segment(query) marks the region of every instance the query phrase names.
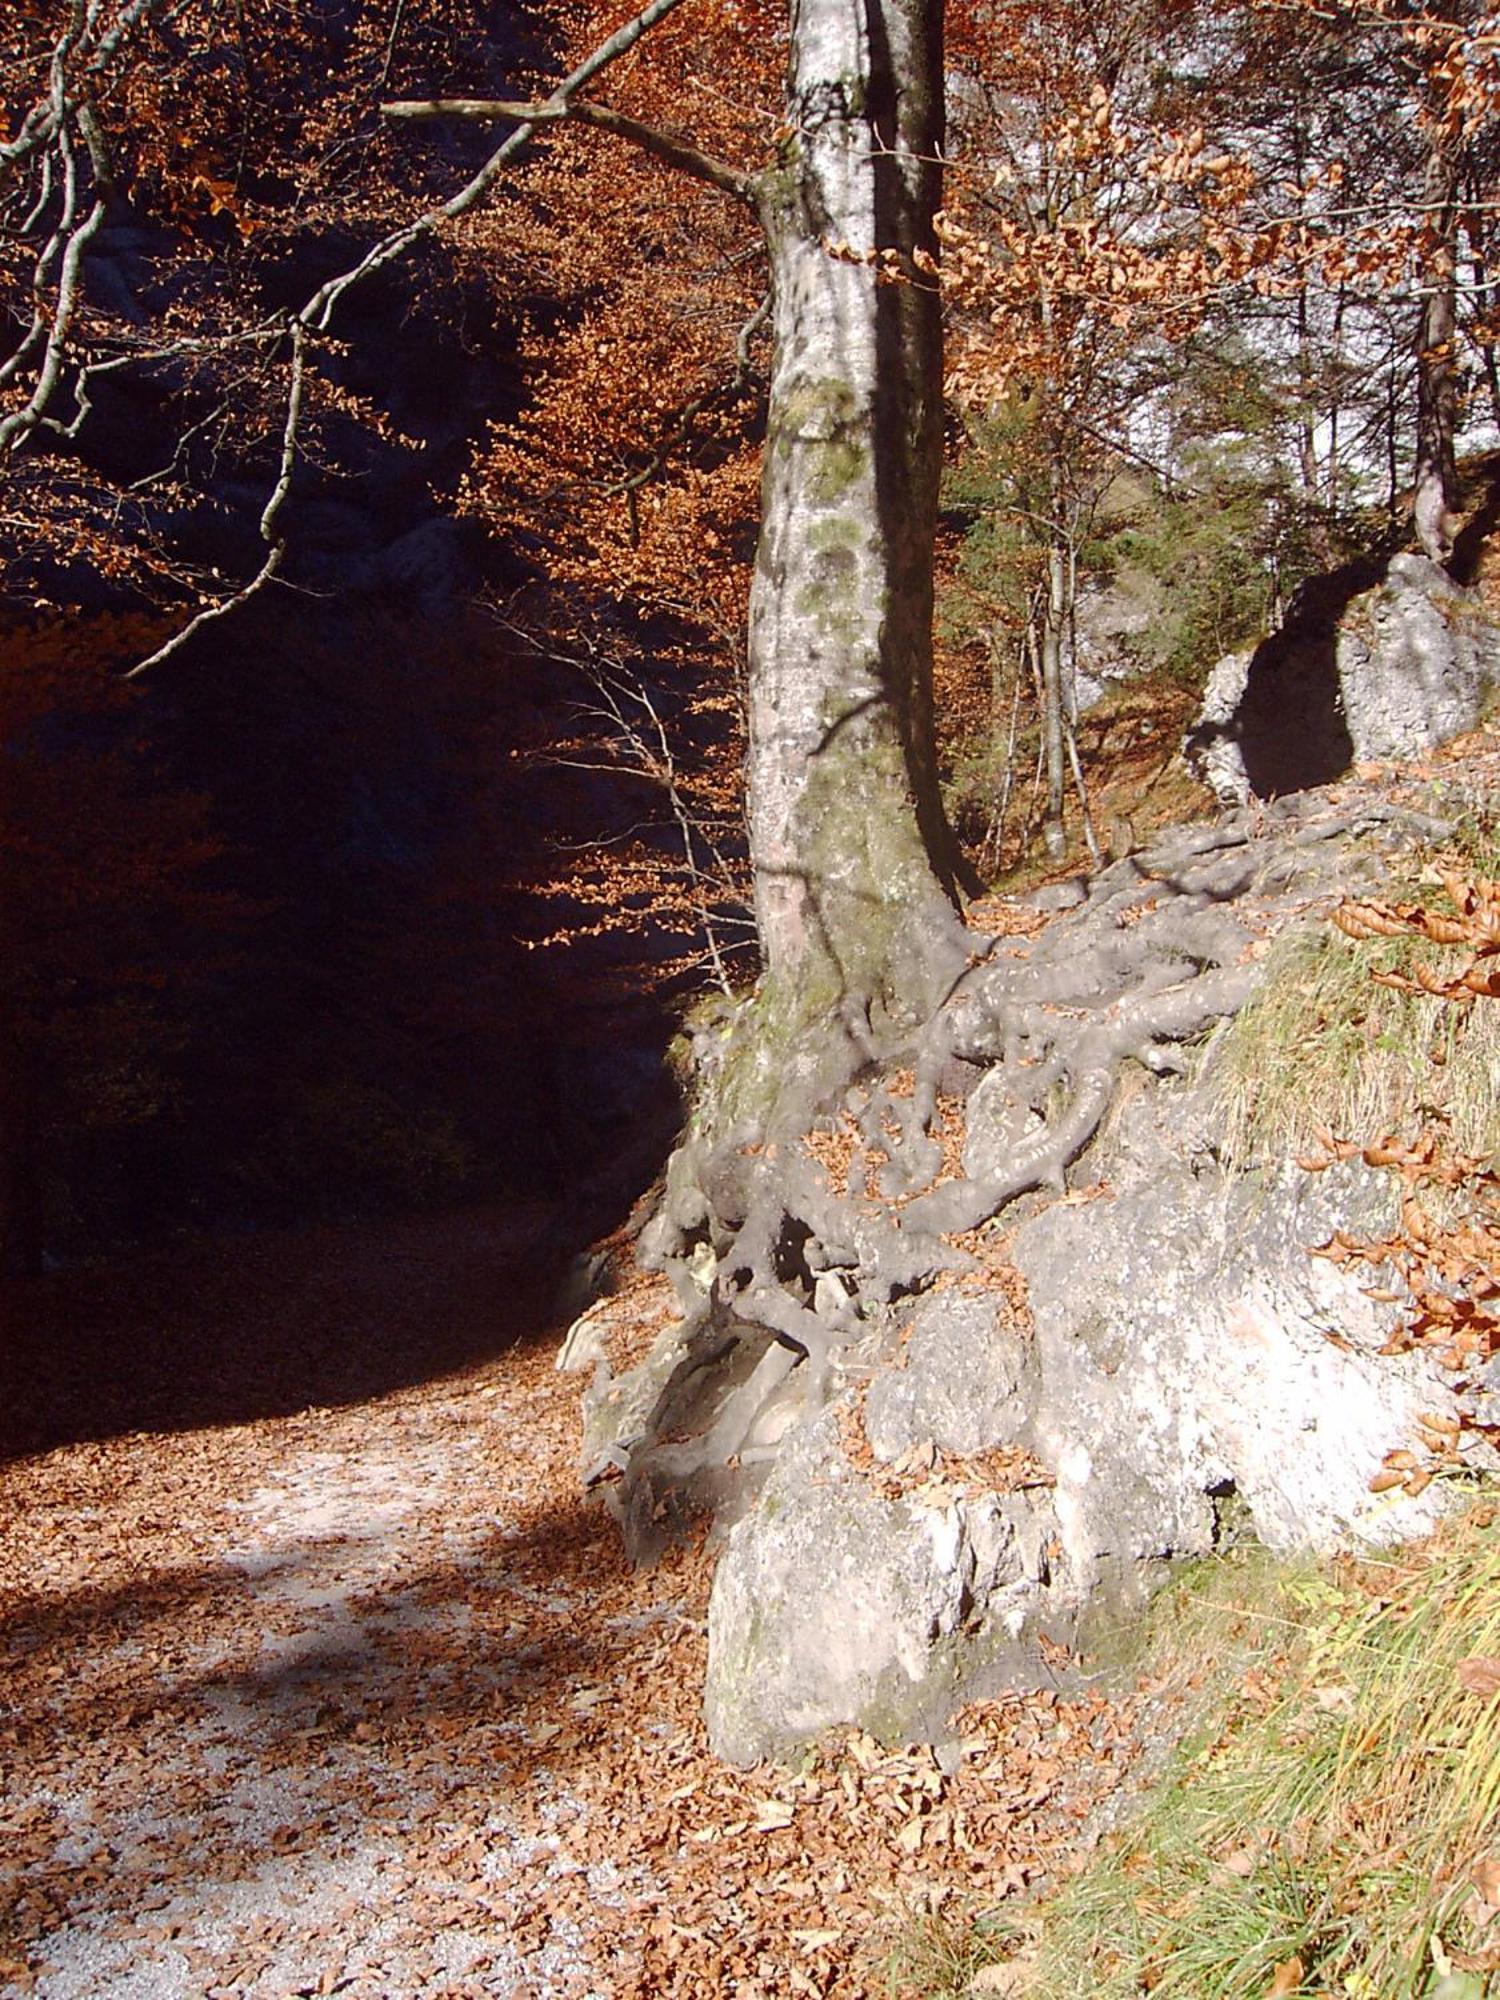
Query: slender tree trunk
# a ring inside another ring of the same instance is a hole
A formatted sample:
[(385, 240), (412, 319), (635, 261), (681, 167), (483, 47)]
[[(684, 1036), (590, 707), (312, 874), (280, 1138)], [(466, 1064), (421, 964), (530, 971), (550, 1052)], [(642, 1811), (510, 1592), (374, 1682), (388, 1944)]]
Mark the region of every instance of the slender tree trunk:
[(1341, 500), (1340, 430), (1343, 382), (1342, 344), (1347, 302), (1347, 288), (1340, 284), (1332, 318), (1330, 349), (1329, 440), (1325, 487), (1325, 500), (1331, 512), (1336, 512)]
[[(1486, 186), (1471, 164), (1465, 195), (1464, 223), (1471, 263), (1471, 280), (1477, 297), (1485, 296), (1484, 288), (1490, 278), (1491, 250), (1494, 234), (1490, 219)], [(1500, 367), (1494, 342), (1486, 337), (1477, 340), (1481, 369), (1488, 394), (1491, 422), (1500, 427)]]
[(1066, 588), (1066, 553), (1053, 532), (1047, 556), (1047, 585), (1040, 644), (1041, 715), (1047, 782), (1044, 840), (1049, 857), (1057, 861), (1065, 854), (1064, 800), (1066, 777), (1065, 725), (1063, 709), (1062, 642), (1067, 613)]
[(1418, 338), (1417, 367), (1418, 392), (1417, 445), (1413, 503), (1415, 532), (1425, 553), (1434, 561), (1445, 562), (1452, 551), (1457, 493), (1455, 446), (1457, 383), (1455, 346), (1457, 263), (1457, 167), (1450, 147), (1434, 136), (1423, 189), (1427, 212), (1424, 226), (1430, 241)]
[[(794, 8), (786, 141), (781, 167), (759, 178), (758, 205), (769, 244), (776, 345), (766, 441), (761, 538), (752, 593), (749, 647), (749, 826), (757, 915), (769, 983), (801, 1019), (850, 1008), (921, 1014), (950, 975), (959, 930), (951, 907), (951, 850), (938, 796), (932, 728), (932, 554), (941, 450), (940, 301), (911, 254), (933, 252), (942, 137), (941, 6), (930, 0), (802, 0)], [(908, 282), (879, 283), (875, 260), (887, 251)]]
[(1399, 438), (1398, 355), (1393, 351), (1388, 369), (1386, 386), (1385, 435), (1387, 488), (1386, 509), (1388, 517), (1394, 522), (1398, 512), (1399, 480)]
[(1305, 283), (1298, 288), (1296, 303), (1298, 392), (1299, 469), (1303, 498), (1314, 503), (1318, 497), (1319, 473), (1316, 445), (1316, 410), (1317, 400), (1314, 352), (1307, 287)]

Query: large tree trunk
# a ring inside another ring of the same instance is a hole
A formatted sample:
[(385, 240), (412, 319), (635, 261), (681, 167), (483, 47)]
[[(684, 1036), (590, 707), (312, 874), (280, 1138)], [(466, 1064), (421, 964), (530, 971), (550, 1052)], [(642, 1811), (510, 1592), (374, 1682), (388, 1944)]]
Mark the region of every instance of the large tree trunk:
[[(786, 142), (780, 167), (761, 177), (758, 203), (770, 250), (776, 344), (765, 454), (762, 533), (751, 602), (749, 824), (757, 914), (769, 988), (793, 1023), (840, 1016), (922, 1016), (952, 973), (958, 933), (950, 901), (952, 857), (938, 794), (932, 732), (932, 553), (941, 452), (941, 333), (937, 292), (912, 254), (933, 251), (942, 135), (942, 8), (933, 0), (800, 0), (794, 11)], [(889, 253), (902, 282), (881, 282), (881, 253)]]
[[(772, 268), (775, 345), (749, 641), (749, 830), (764, 973), (760, 991), (705, 1057), (697, 1106), (641, 1252), (672, 1271), (684, 1293), (688, 1345), (702, 1338), (731, 1371), (775, 1343), (726, 1403), (720, 1371), (692, 1346), (651, 1421), (692, 1433), (712, 1406), (711, 1437), (687, 1453), (698, 1466), (737, 1452), (756, 1411), (799, 1353), (808, 1360), (802, 1393), (814, 1408), (826, 1392), (833, 1352), (859, 1323), (815, 1278), (827, 1259), (854, 1256), (799, 1141), (863, 1071), (913, 1041), (965, 973), (971, 942), (955, 910), (932, 732), (932, 557), (941, 451), (940, 306), (931, 275), (943, 129), (940, 0), (797, 0), (793, 10), (786, 141), (780, 163), (753, 183)], [(908, 1257), (890, 1230), (898, 1283), (919, 1283), (952, 1254), (923, 1240)]]

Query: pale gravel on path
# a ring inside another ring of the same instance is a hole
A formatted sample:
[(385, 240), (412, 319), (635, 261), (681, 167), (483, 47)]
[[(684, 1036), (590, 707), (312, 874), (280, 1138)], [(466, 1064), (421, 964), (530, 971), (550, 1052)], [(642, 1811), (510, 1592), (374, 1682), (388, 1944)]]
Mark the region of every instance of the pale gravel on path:
[[(462, 1769), (387, 1738), (385, 1718), (449, 1712), (456, 1683), (467, 1711), (478, 1696), (492, 1708), (496, 1742), (521, 1726), (507, 1722), (508, 1693), (527, 1669), (526, 1646), (494, 1648), (476, 1628), (474, 1597), (503, 1602), (507, 1494), (494, 1492), (494, 1445), (511, 1443), (518, 1489), (529, 1471), (524, 1424), (500, 1416), (503, 1378), (489, 1387), (493, 1426), (481, 1456), (474, 1385), (303, 1420), (314, 1437), (250, 1460), (248, 1492), (220, 1508), (214, 1543), (196, 1553), (213, 1578), (214, 1615), (160, 1650), (126, 1628), (73, 1653), (41, 1727), (53, 1739), (34, 1770), (20, 1757), (6, 1774), (6, 1817), (40, 1812), (49, 1833), (38, 1862), (61, 1916), (32, 1952), (33, 1987), (19, 1980), (0, 1989), (55, 2000), (173, 2000), (228, 1989), (240, 1995), (600, 1992), (575, 1926), (521, 1958), (512, 1939), (517, 1898), (532, 1903), (553, 1869), (570, 1869), (560, 1830), (582, 1809), (560, 1788), (520, 1825), (500, 1781), (491, 1799), (475, 1795), (471, 1729)], [(127, 1754), (78, 1739), (131, 1690)], [(433, 1841), (462, 1847), (466, 1864), (445, 1895), (433, 1887)], [(627, 1858), (596, 1867), (598, 1895), (614, 1902), (638, 1869)], [(576, 1598), (563, 1588), (547, 1594), (552, 1618), (577, 1619)], [(218, 1433), (237, 1457), (247, 1457), (244, 1433)], [(421, 1890), (423, 1917), (414, 1925), (409, 1900)], [(528, 1578), (517, 1578), (519, 1598), (538, 1596)]]
[[(435, 1216), (426, 1221), (192, 1250), (180, 1266), (165, 1257), (133, 1319), (117, 1312), (128, 1269), (70, 1278), (45, 1325), (63, 1329), (82, 1298), (106, 1334), (78, 1352), (110, 1360), (128, 1391), (140, 1342), (160, 1322), (189, 1372), (210, 1333), (181, 1409), (197, 1409), (225, 1355), (280, 1383), (305, 1338), (340, 1336), (358, 1357), (378, 1334), (401, 1382), (450, 1326), (476, 1363), (429, 1360), (421, 1385), (348, 1393), (343, 1405), (174, 1428), (164, 1396), (128, 1397), (109, 1422), (81, 1410), (70, 1441), (0, 1465), (0, 1992), (52, 2000), (285, 2000), (308, 1993), (460, 2000), (517, 1995), (618, 2000), (870, 2000), (888, 1993), (882, 1956), (909, 1916), (971, 1897), (990, 1904), (1044, 1878), (1136, 1759), (1132, 1713), (1097, 1692), (1004, 1696), (967, 1710), (957, 1760), (847, 1732), (788, 1770), (730, 1771), (709, 1754), (700, 1705), (713, 1548), (693, 1535), (646, 1572), (629, 1569), (608, 1514), (580, 1494), (577, 1381), (554, 1368), (555, 1333), (522, 1337), (546, 1309), (498, 1263), (489, 1221)], [(665, 1280), (632, 1280), (611, 1307), (611, 1360), (622, 1367), (672, 1308)], [(269, 1406), (241, 1367), (212, 1404), (223, 1414)], [(281, 1373), (265, 1369), (259, 1334), (281, 1330)]]

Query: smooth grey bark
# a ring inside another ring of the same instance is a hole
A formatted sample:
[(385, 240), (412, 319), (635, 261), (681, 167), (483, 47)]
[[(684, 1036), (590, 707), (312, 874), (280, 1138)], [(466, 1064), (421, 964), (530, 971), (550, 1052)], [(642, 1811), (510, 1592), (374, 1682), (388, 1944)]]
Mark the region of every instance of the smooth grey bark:
[(775, 326), (760, 535), (749, 634), (747, 816), (757, 915), (766, 976), (760, 1020), (782, 1041), (831, 1018), (862, 1048), (883, 1020), (909, 1026), (931, 1012), (964, 962), (967, 945), (952, 902), (959, 880), (976, 889), (945, 819), (938, 785), (932, 701), (933, 554), (942, 445), (940, 298), (933, 273), (943, 134), (942, 0), (792, 0), (785, 142), (777, 165), (748, 175), (659, 130), (572, 95), (571, 80), (541, 105), (453, 98), (385, 106), (390, 115), (416, 119), (523, 120), (521, 131), (570, 119), (607, 130), (752, 206), (767, 238)]
[(757, 179), (757, 202), (770, 254), (775, 340), (763, 483), (763, 519), (750, 616), (748, 818), (757, 914), (768, 984), (795, 1021), (851, 1007), (920, 1018), (952, 975), (960, 938), (949, 900), (953, 861), (938, 794), (932, 732), (932, 552), (942, 449), (940, 299), (913, 253), (933, 253), (942, 138), (942, 9), (935, 0), (801, 0), (793, 9), (786, 140), (780, 165)]
[[(1065, 724), (1062, 667), (1063, 633), (1069, 610), (1067, 552), (1059, 540), (1055, 521), (1050, 533), (1047, 557), (1047, 592), (1042, 614), (1040, 649), (1040, 697), (1042, 732), (1046, 761), (1047, 793), (1043, 827), (1046, 848), (1051, 859), (1062, 860), (1067, 848), (1064, 822), (1065, 764)], [(1058, 505), (1054, 482), (1054, 508)]]
[[(738, 1356), (750, 1328), (806, 1355), (809, 1397), (822, 1395), (833, 1349), (851, 1330), (835, 1307), (822, 1313), (785, 1282), (788, 1242), (803, 1242), (803, 1256), (833, 1255), (807, 1218), (819, 1209), (810, 1159), (797, 1166), (797, 1146), (820, 1112), (931, 1018), (963, 976), (973, 945), (952, 903), (951, 843), (940, 806), (932, 730), (932, 561), (942, 440), (940, 303), (931, 273), (942, 166), (941, 0), (796, 0), (793, 9), (785, 144), (778, 165), (755, 177), (752, 198), (768, 241), (775, 341), (763, 478), (763, 511), (749, 628), (747, 817), (764, 972), (760, 989), (702, 1075), (699, 1102), (642, 1252), (671, 1270), (707, 1253), (714, 1272), (704, 1310)], [(924, 1245), (911, 1279), (929, 1276), (944, 1253)]]
[(1457, 412), (1456, 325), (1458, 170), (1451, 147), (1434, 135), (1424, 182), (1424, 204), (1432, 237), (1417, 344), (1418, 416), (1413, 508), (1415, 530), (1422, 549), (1434, 562), (1446, 562), (1451, 554), (1456, 523), (1457, 480), (1455, 446)]

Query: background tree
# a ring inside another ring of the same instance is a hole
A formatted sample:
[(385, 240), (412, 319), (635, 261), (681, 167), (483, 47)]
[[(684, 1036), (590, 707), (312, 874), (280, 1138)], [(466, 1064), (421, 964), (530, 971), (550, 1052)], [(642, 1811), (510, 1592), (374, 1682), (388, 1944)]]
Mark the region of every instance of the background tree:
[(975, 416), (970, 444), (996, 460), (995, 504), (1008, 508), (1033, 572), (1024, 578), (1020, 649), (1036, 688), (1046, 783), (1045, 840), (1054, 859), (1064, 852), (1063, 805), (1069, 763), (1084, 795), (1072, 724), (1068, 655), (1076, 616), (1082, 552), (1105, 494), (1127, 467), (1156, 466), (1171, 484), (1162, 420), (1179, 350), (1221, 300), (1281, 254), (1279, 235), (1245, 219), (1250, 177), (1244, 160), (1204, 145), (1193, 65), (1208, 28), (1193, 6), (1152, 1), (1104, 15), (1084, 5), (1047, 6), (1016, 4), (976, 12), (959, 44), (958, 149), (943, 232), (948, 253), (943, 279), (954, 315), (957, 352), (948, 374), (952, 391)]
[(1455, 504), (1455, 443), (1467, 420), (1471, 389), (1483, 385), (1494, 275), (1486, 260), (1496, 161), (1497, 76), (1486, 10), (1462, 0), (1450, 9), (1410, 9), (1352, 0), (1350, 5), (1293, 11), (1254, 6), (1235, 19), (1229, 42), (1240, 54), (1219, 88), (1241, 145), (1256, 165), (1258, 210), (1289, 227), (1300, 248), (1303, 282), (1255, 309), (1263, 325), (1281, 319), (1280, 341), (1295, 357), (1304, 493), (1312, 500), (1321, 482), (1325, 504), (1365, 497), (1382, 470), (1391, 509), (1409, 468), (1414, 528), (1429, 556), (1447, 559)]

